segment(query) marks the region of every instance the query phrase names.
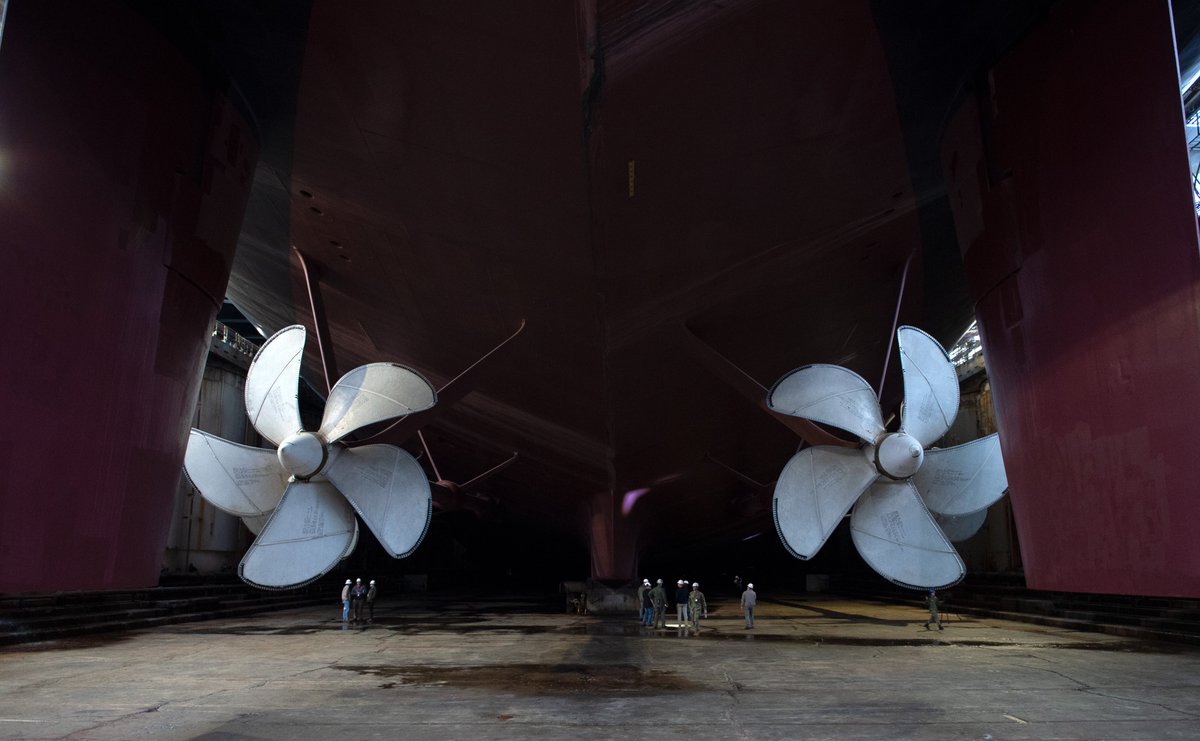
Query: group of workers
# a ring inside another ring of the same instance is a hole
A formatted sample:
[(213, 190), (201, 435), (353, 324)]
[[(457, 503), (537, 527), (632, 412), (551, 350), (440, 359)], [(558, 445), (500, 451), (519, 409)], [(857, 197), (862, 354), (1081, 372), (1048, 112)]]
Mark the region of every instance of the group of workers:
[[(705, 596), (700, 590), (698, 582), (693, 582), (689, 592), (686, 580), (681, 579), (676, 582), (673, 601), (677, 612), (677, 627), (682, 628), (690, 624), (694, 630), (699, 630), (699, 619), (708, 617), (708, 608)], [(638, 614), (642, 625), (647, 627), (666, 628), (665, 616), (669, 598), (661, 578), (653, 587), (649, 579), (644, 579), (637, 591)], [(748, 583), (740, 598), (740, 605), (745, 618), (745, 629), (754, 629), (754, 615), (757, 599), (753, 583)], [(924, 626), (927, 631), (933, 626), (943, 631), (940, 609), (942, 602), (934, 590), (930, 589), (925, 599), (930, 615)], [(734, 576), (734, 591), (741, 588), (740, 577)]]
[[(637, 591), (637, 602), (639, 606), (639, 615), (642, 625), (647, 627), (666, 628), (665, 616), (669, 600), (674, 602), (677, 614), (677, 627), (682, 628), (690, 624), (693, 629), (699, 631), (700, 619), (708, 617), (708, 607), (707, 602), (698, 582), (692, 582), (689, 589), (687, 581), (681, 578), (677, 581), (672, 601), (664, 587), (662, 578), (657, 580), (657, 584), (652, 586), (649, 579), (644, 579)], [(751, 582), (741, 596), (741, 605), (746, 621), (746, 630), (754, 627), (753, 613), (756, 602), (756, 596)]]
[[(357, 578), (352, 584), (351, 580), (347, 579), (342, 589), (341, 596), (343, 607), (342, 619), (343, 623), (349, 622), (353, 611), (353, 623), (373, 622), (373, 610), (377, 592), (376, 581), (371, 579), (368, 586), (364, 586), (361, 578)], [(364, 602), (368, 611), (368, 616), (364, 621), (363, 614)]]
[[(682, 627), (690, 623), (694, 629), (698, 629), (701, 616), (707, 618), (708, 609), (705, 595), (700, 591), (698, 582), (692, 582), (690, 592), (686, 580), (680, 579), (673, 594), (673, 600), (677, 609), (678, 626)], [(665, 616), (669, 598), (662, 579), (658, 579), (656, 586), (651, 586), (649, 579), (644, 579), (638, 590), (638, 602), (640, 606), (640, 614), (642, 625), (649, 627), (666, 628)]]
[[(366, 587), (359, 577), (353, 581), (346, 579), (341, 594), (343, 608), (342, 619), (344, 623), (350, 621), (353, 612), (353, 623), (373, 622), (374, 604), (377, 594), (376, 580), (371, 580)], [(701, 617), (708, 619), (707, 602), (698, 582), (693, 582), (689, 591), (686, 580), (678, 579), (673, 597), (677, 613), (677, 627), (682, 628), (689, 624), (695, 630), (699, 630)], [(640, 621), (645, 627), (666, 628), (665, 615), (668, 602), (668, 594), (661, 577), (653, 587), (649, 579), (644, 579), (637, 591)], [(748, 583), (740, 598), (740, 605), (745, 618), (745, 629), (752, 629), (757, 598), (753, 583)], [(932, 624), (939, 630), (943, 630), (939, 613), (941, 602), (934, 590), (929, 590), (925, 598), (931, 617), (924, 624), (927, 631)], [(741, 578), (734, 576), (735, 589), (740, 588)], [(363, 618), (363, 605), (367, 606), (368, 616)]]

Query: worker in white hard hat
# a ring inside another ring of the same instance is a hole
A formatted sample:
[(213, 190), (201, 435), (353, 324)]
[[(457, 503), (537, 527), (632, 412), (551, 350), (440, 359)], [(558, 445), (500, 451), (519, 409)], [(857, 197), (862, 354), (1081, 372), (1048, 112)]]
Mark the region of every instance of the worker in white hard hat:
[(741, 606), (743, 610), (745, 618), (745, 629), (752, 629), (754, 626), (754, 611), (756, 603), (756, 596), (753, 583), (748, 583), (746, 589), (741, 596)]
[(363, 622), (362, 608), (366, 597), (367, 590), (360, 577), (358, 578), (351, 589), (350, 594), (354, 622), (359, 623)]
[(653, 607), (653, 626), (656, 628), (665, 628), (665, 611), (668, 599), (667, 594), (663, 586), (663, 580), (659, 578), (656, 585), (650, 592), (650, 596)]
[(373, 623), (373, 614), (374, 604), (377, 594), (376, 580), (370, 580), (366, 597), (366, 601), (368, 609), (368, 623)]
[(699, 627), (699, 621), (702, 613), (704, 618), (708, 618), (707, 611), (707, 604), (704, 594), (700, 591), (698, 582), (692, 582), (692, 589), (688, 599), (689, 611), (693, 628), (698, 631)]
[(650, 621), (646, 613), (644, 605), (645, 597), (646, 593), (650, 590), (651, 587), (649, 579), (643, 579), (642, 584), (637, 588), (636, 595), (636, 605), (637, 611), (640, 621), (643, 625), (649, 625)]
[(677, 610), (677, 614), (678, 626), (681, 628), (685, 627), (688, 621), (688, 602), (689, 592), (686, 580), (678, 579), (674, 597)]
[(924, 623), (926, 631), (930, 630), (930, 624), (936, 625), (939, 631), (944, 630), (940, 618), (939, 609), (941, 605), (941, 600), (937, 597), (935, 589), (929, 589), (926, 598), (927, 605), (930, 613), (930, 618)]
[(348, 621), (350, 608), (350, 593), (352, 584), (351, 580), (347, 579), (341, 592), (341, 597), (343, 605), (343, 612), (342, 619), (344, 623)]

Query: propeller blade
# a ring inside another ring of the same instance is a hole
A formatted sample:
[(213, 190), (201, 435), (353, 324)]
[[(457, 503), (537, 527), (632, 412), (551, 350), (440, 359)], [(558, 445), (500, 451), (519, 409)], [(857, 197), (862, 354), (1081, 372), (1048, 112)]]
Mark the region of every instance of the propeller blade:
[(242, 517), (249, 517), (269, 514), (278, 504), (287, 485), (289, 476), (282, 468), (275, 453), (269, 450), (232, 443), (214, 435), (192, 428), (185, 453), (184, 464), (185, 473), (204, 499), (223, 511)]
[(801, 450), (789, 460), (776, 483), (773, 504), (776, 529), (785, 547), (796, 557), (807, 560), (816, 554), (859, 496), (877, 478), (878, 473), (860, 450), (829, 446), (819, 446)]
[(922, 501), (915, 487), (908, 481), (894, 481), (881, 477), (860, 498), (854, 509), (851, 519), (852, 538), (861, 556), (879, 574), (890, 581), (904, 587), (934, 589), (948, 587), (960, 581), (965, 574), (965, 565)]
[(338, 380), (328, 397), (319, 433), (326, 441), (331, 443), (364, 426), (428, 409), (436, 403), (437, 395), (431, 384), (417, 372), (402, 365), (391, 363), (372, 363), (354, 369)]
[(271, 589), (283, 589), (304, 585), (324, 575), (349, 553), (355, 541), (356, 522), (352, 508), (329, 482), (295, 482), (290, 483), (278, 506), (239, 564), (239, 574), (243, 580), (254, 586)]
[(961, 516), (946, 516), (933, 513), (935, 520), (952, 543), (963, 542), (976, 534), (987, 519), (987, 509), (978, 512)]
[(802, 367), (782, 377), (767, 394), (767, 405), (773, 411), (822, 423), (847, 431), (868, 442), (874, 442), (885, 430), (877, 398), (870, 386), (861, 376), (843, 367), (825, 364), (814, 364)]
[(297, 400), (299, 377), (303, 354), (306, 332), (302, 325), (292, 325), (277, 332), (265, 342), (252, 362), (246, 378), (244, 396), (247, 413), (255, 429), (275, 446), (302, 428)]
[(421, 542), (427, 530), (432, 512), (432, 494), (423, 470), (410, 454), (394, 446), (381, 444), (350, 448), (341, 448), (324, 474), (343, 494), (386, 550), (396, 559), (410, 555)]
[(912, 479), (927, 507), (933, 512), (948, 516), (960, 516), (984, 510), (1003, 496), (1008, 486), (998, 435), (994, 434), (956, 447), (926, 450), (923, 463)]
[(901, 326), (897, 332), (904, 386), (904, 398), (900, 429), (915, 438), (926, 448), (942, 437), (950, 427), (957, 415), (959, 404), (959, 383), (953, 364), (940, 344), (924, 331), (910, 326)]

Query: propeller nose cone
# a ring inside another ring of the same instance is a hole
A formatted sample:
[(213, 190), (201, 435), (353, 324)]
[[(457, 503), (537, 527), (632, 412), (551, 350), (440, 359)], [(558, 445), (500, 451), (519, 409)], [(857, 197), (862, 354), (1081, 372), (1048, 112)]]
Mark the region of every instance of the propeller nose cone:
[(328, 451), (326, 447), (317, 436), (309, 432), (299, 432), (288, 437), (280, 444), (277, 455), (281, 464), (286, 471), (297, 479), (302, 480), (310, 478), (320, 472), (327, 460)]
[(924, 449), (917, 439), (903, 432), (888, 434), (876, 448), (875, 456), (877, 468), (884, 475), (897, 480), (908, 478), (917, 472), (924, 460)]

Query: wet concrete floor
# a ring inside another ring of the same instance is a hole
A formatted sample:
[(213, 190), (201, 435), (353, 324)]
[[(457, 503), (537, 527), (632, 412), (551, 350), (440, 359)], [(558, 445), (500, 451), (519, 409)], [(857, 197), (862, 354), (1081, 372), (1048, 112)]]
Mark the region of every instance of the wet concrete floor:
[(755, 628), (746, 631), (735, 600), (714, 600), (700, 631), (643, 629), (637, 620), (558, 613), (549, 599), (459, 595), (383, 601), (372, 625), (343, 627), (340, 603), (240, 618), (0, 648), (0, 738), (135, 739), (561, 739), (567, 734), (587, 739), (634, 739), (669, 736), (696, 739), (1200, 739), (1200, 649), (949, 614), (944, 631), (925, 631), (918, 609), (804, 595), (774, 596), (763, 590)]

